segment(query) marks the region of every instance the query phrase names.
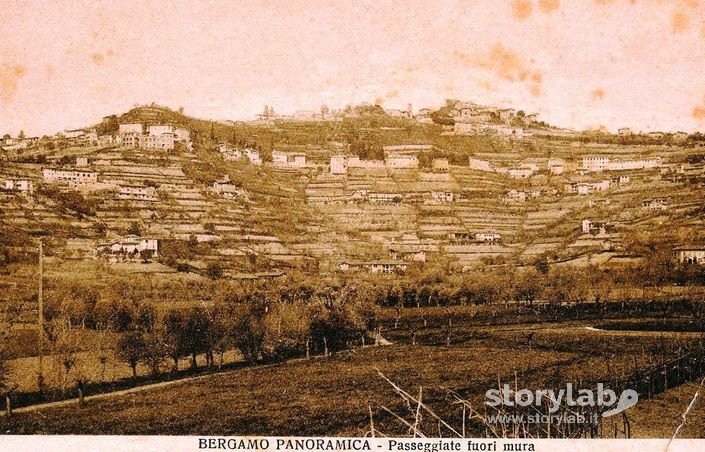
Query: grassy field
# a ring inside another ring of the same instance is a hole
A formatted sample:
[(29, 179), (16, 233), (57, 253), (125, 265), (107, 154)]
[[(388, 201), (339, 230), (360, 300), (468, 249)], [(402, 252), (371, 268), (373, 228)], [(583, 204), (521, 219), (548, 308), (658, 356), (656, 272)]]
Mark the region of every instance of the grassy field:
[[(6, 433), (176, 434), (343, 435), (364, 435), (369, 427), (369, 411), (372, 406), (377, 429), (391, 434), (406, 435), (405, 427), (381, 409), (381, 405), (399, 413), (408, 413), (407, 407), (395, 394), (393, 388), (378, 375), (377, 369), (411, 394), (423, 387), (424, 401), (455, 426), (459, 425), (462, 416), (458, 407), (452, 404), (447, 389), (454, 390), (477, 406), (482, 406), (485, 390), (498, 386), (496, 381), (515, 382), (528, 388), (554, 387), (568, 381), (588, 383), (631, 372), (634, 365), (642, 366), (698, 339), (698, 334), (606, 331), (590, 329), (592, 321), (574, 321), (516, 324), (490, 329), (457, 319), (451, 345), (446, 347), (441, 319), (436, 315), (426, 328), (419, 327), (416, 345), (412, 345), (409, 330), (388, 328), (383, 334), (394, 341), (393, 345), (351, 350), (326, 358), (293, 361), (271, 366), (255, 366), (170, 386), (108, 399), (90, 400), (84, 408), (72, 405), (0, 418), (0, 428)], [(692, 396), (692, 387), (685, 385), (681, 395), (674, 389), (662, 395), (673, 405), (659, 404), (658, 399), (639, 403), (632, 427), (638, 436), (666, 435)], [(705, 432), (696, 426), (684, 431), (684, 435), (699, 436)], [(480, 435), (484, 432), (479, 425), (469, 424), (469, 432)], [(531, 345), (527, 341), (527, 333), (533, 333)]]

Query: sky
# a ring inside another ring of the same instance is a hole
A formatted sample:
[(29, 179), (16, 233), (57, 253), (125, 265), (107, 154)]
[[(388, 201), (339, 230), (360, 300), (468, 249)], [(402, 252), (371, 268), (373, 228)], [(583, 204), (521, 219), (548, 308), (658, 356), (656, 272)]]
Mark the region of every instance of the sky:
[(613, 131), (623, 126), (643, 131), (705, 130), (705, 0), (526, 0), (424, 1), (346, 0), (192, 1), (53, 1), (51, 9), (45, 1), (3, 0), (0, 10), (0, 133), (41, 135), (97, 123), (104, 115), (124, 112), (136, 105), (156, 102), (200, 118), (218, 120), (248, 120), (271, 104), (277, 113), (290, 114), (298, 110), (318, 110), (323, 103), (334, 109), (365, 101), (381, 103), (385, 108), (440, 106), (448, 98), (539, 113), (541, 119), (558, 126), (583, 129), (602, 125)]

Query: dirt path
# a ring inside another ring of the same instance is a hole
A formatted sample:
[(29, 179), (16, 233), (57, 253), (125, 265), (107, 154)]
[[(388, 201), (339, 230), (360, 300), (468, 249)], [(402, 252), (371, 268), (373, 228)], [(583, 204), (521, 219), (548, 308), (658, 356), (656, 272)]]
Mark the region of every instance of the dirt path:
[[(100, 393), (101, 394), (89, 395), (84, 398), (84, 402), (122, 396), (166, 387), (174, 385), (188, 383), (216, 376), (244, 372), (297, 362), (306, 361), (306, 357), (294, 358), (281, 363), (258, 365), (229, 370), (182, 378), (174, 380), (137, 386), (129, 389)], [(13, 413), (18, 413), (38, 411), (53, 408), (78, 404), (78, 398), (72, 398), (58, 401), (26, 406), (13, 409)], [(394, 343), (380, 336), (379, 341), (379, 346), (388, 346)], [(323, 359), (323, 356), (315, 356), (307, 359)], [(347, 352), (351, 350), (345, 350), (331, 355)], [(5, 416), (5, 412), (1, 412), (0, 416)], [(373, 345), (364, 348), (377, 346)]]

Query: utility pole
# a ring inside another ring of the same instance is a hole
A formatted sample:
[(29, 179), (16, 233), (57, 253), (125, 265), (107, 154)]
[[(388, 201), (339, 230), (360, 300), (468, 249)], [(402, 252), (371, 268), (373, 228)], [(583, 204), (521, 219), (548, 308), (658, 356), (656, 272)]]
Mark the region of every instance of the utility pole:
[(39, 356), (38, 389), (41, 397), (43, 394), (44, 384), (43, 365), (43, 356), (44, 352), (43, 348), (44, 338), (44, 330), (43, 325), (44, 325), (43, 302), (43, 244), (41, 240), (39, 242), (39, 279), (38, 302), (38, 334)]

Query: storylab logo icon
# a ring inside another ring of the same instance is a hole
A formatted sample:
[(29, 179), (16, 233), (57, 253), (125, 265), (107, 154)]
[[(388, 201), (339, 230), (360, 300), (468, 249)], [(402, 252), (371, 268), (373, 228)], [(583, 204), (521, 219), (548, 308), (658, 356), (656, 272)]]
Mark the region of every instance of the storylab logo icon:
[(569, 408), (595, 406), (603, 408), (602, 417), (607, 417), (615, 415), (637, 404), (638, 400), (638, 393), (631, 389), (624, 390), (619, 396), (612, 389), (605, 389), (602, 383), (597, 384), (596, 389), (580, 389), (575, 392), (572, 383), (568, 383), (565, 389), (556, 390), (550, 389), (539, 389), (534, 391), (527, 389), (514, 390), (507, 383), (500, 389), (491, 389), (486, 392), (486, 400), (485, 404), (494, 407), (512, 407), (516, 406), (525, 407), (532, 405), (539, 407), (547, 403), (551, 414), (558, 412), (562, 406)]

